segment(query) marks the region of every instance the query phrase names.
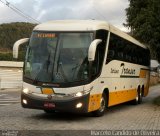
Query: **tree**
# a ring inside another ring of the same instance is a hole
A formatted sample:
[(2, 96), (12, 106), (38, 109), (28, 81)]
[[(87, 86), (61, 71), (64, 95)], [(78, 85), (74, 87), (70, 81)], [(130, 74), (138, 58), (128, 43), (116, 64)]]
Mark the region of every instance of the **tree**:
[(157, 59), (160, 63), (160, 0), (129, 0), (130, 3), (128, 8), (126, 10), (126, 15), (127, 17), (125, 26), (131, 29), (131, 32), (132, 36), (144, 43), (148, 45), (151, 51), (152, 58)]
[[(16, 23), (2, 24), (0, 26), (0, 60), (10, 60), (14, 59), (12, 57), (12, 52), (13, 44), (18, 40), (22, 38), (25, 38), (30, 37), (31, 34), (33, 29), (34, 28), (36, 24), (27, 23), (19, 22), (20, 23)], [(20, 48), (20, 51), (19, 56), (20, 56), (18, 60), (24, 60), (25, 48), (24, 46)]]
[(35, 25), (36, 24), (26, 23), (20, 22), (22, 23), (18, 23), (2, 24), (0, 26), (0, 49), (7, 49), (12, 50), (14, 42), (15, 42), (20, 39), (22, 38), (29, 37), (30, 37), (32, 31)]

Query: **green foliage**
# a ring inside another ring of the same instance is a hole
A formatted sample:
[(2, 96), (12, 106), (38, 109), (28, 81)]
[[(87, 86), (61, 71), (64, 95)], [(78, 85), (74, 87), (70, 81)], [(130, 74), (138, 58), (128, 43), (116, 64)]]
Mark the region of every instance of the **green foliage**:
[(131, 34), (136, 38), (142, 42), (148, 45), (149, 45), (150, 48), (152, 53), (152, 58), (157, 58), (159, 61), (160, 63), (160, 0), (129, 0), (130, 4), (128, 8), (126, 10), (126, 14), (127, 18), (125, 26), (131, 28)]
[[(18, 40), (22, 38), (26, 38), (30, 37), (32, 31), (36, 24), (26, 23), (12, 23), (8, 24), (1, 24), (0, 27), (0, 60), (13, 60), (12, 56), (13, 56), (12, 54), (13, 44)], [(21, 50), (19, 56), (20, 56), (18, 60), (21, 60), (22, 61), (24, 57), (24, 53), (25, 47), (24, 47), (19, 50)]]
[[(8, 53), (9, 52), (5, 53), (0, 53), (0, 61), (14, 61), (12, 52)], [(19, 55), (18, 59), (14, 60), (17, 61), (24, 61), (25, 55), (25, 51), (21, 51), (20, 53), (19, 51)]]
[(0, 53), (0, 61), (5, 61), (12, 60), (13, 57), (11, 56), (13, 56), (12, 53)]

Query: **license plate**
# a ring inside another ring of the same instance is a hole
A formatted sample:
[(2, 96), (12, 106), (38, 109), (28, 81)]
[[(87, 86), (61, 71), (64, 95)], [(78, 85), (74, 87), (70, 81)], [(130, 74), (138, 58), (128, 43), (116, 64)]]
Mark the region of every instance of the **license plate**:
[(44, 104), (45, 109), (46, 108), (55, 108), (55, 104), (54, 103), (46, 102)]

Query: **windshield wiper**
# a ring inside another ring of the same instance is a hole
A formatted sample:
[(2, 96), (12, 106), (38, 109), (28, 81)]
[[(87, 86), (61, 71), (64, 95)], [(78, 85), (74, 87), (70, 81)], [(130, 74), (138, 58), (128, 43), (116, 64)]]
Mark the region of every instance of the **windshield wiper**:
[[(60, 67), (61, 73), (63, 78), (66, 83), (68, 80), (65, 74), (63, 69), (63, 65), (62, 62), (60, 63), (58, 63), (58, 67), (57, 72), (58, 74), (59, 67)], [(60, 65), (61, 66), (59, 66), (59, 65)]]
[(47, 64), (47, 73), (49, 68), (50, 62), (51, 51), (48, 56), (48, 58), (46, 62)]
[(47, 75), (49, 67), (50, 63), (50, 60), (49, 62), (50, 58), (51, 54), (50, 56), (51, 52), (48, 56), (48, 58), (43, 65), (43, 66), (38, 73), (37, 73), (33, 82), (34, 84), (38, 82), (38, 78), (41, 73), (41, 71), (45, 69), (45, 65), (46, 67), (47, 74), (46, 72)]
[(76, 66), (72, 68), (73, 74), (72, 79), (74, 79), (75, 74), (77, 67), (78, 69), (81, 65), (80, 64), (76, 64)]

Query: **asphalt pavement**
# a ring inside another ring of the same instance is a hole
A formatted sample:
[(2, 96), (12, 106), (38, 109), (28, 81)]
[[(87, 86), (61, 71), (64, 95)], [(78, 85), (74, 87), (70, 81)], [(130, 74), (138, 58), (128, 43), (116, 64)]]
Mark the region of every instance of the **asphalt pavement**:
[[(7, 98), (17, 102), (12, 102), (7, 105), (1, 105), (0, 106), (0, 130), (17, 130), (26, 133), (30, 132), (34, 133), (34, 131), (42, 133), (48, 133), (46, 132), (53, 133), (59, 135), (59, 133), (55, 130), (62, 130), (62, 133), (66, 134), (65, 129), (68, 133), (68, 130), (81, 130), (81, 132), (88, 134), (92, 130), (160, 130), (160, 106), (154, 105), (153, 100), (158, 96), (160, 96), (160, 85), (150, 87), (149, 95), (143, 99), (143, 103), (139, 105), (131, 105), (127, 103), (108, 108), (104, 116), (102, 117), (93, 117), (88, 114), (81, 114), (81, 115), (66, 113), (61, 113), (47, 114), (43, 112), (45, 111), (40, 110), (26, 109), (22, 108), (20, 102), (20, 90), (16, 91), (17, 90), (11, 91), (11, 90), (7, 92), (7, 90), (0, 91), (0, 104), (1, 104), (4, 99), (7, 101)], [(75, 136), (78, 132), (80, 131), (75, 131)], [(90, 130), (86, 132), (82, 130)]]

